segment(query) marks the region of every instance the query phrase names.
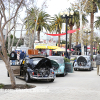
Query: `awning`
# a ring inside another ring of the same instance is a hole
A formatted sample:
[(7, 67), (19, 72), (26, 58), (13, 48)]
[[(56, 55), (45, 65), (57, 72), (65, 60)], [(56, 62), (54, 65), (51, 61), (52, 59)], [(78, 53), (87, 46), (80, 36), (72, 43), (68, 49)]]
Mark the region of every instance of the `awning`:
[(59, 48), (54, 50), (52, 51), (65, 51), (65, 48)]
[(34, 48), (37, 49), (46, 49), (46, 46), (42, 46), (38, 45)]
[(51, 49), (56, 49), (61, 47), (55, 46), (49, 46), (46, 48)]

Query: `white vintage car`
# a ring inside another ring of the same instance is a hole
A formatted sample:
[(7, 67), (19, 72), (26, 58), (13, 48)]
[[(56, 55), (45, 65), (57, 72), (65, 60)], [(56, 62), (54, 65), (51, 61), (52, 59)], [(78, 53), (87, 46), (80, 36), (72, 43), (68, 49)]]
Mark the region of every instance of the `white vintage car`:
[(83, 55), (79, 55), (81, 56), (78, 56), (75, 63), (74, 64), (74, 68), (75, 72), (77, 70), (87, 70), (91, 71), (93, 69), (91, 60), (90, 56)]

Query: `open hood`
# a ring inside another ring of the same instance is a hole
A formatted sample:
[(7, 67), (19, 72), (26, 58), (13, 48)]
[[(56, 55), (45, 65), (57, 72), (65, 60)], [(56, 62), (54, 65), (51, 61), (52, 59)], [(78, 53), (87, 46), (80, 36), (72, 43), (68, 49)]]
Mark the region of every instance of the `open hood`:
[(78, 66), (79, 65), (85, 66), (87, 63), (87, 61), (85, 57), (81, 56), (77, 59)]
[(44, 59), (40, 60), (34, 68), (36, 69), (45, 68), (52, 68), (51, 62), (50, 59), (46, 58), (42, 58)]

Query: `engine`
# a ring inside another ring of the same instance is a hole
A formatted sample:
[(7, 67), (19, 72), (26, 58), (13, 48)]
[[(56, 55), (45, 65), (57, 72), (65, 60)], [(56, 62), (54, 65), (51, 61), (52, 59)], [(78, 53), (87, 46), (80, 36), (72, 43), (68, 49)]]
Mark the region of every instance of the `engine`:
[(48, 68), (41, 68), (39, 69), (35, 69), (34, 74), (39, 76), (42, 77), (48, 77), (50, 73), (50, 69)]

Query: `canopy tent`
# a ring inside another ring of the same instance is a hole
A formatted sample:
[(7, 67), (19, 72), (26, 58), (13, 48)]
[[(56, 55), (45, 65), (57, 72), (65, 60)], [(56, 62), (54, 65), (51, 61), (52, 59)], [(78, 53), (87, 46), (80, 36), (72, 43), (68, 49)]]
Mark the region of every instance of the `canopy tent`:
[(37, 45), (35, 48), (36, 49), (46, 49), (48, 47), (44, 46)]
[(37, 49), (56, 49), (61, 47), (55, 46), (44, 46), (38, 45), (34, 48)]
[(47, 46), (47, 49), (57, 49), (61, 47), (55, 46)]
[(65, 53), (65, 48), (60, 48), (53, 50), (54, 51), (64, 51)]
[[(79, 45), (75, 46), (75, 48), (81, 48), (81, 44), (77, 44)], [(86, 46), (83, 47), (86, 48)]]
[[(87, 47), (87, 49), (90, 49), (90, 47)], [(95, 48), (93, 47), (93, 49), (97, 49)]]

